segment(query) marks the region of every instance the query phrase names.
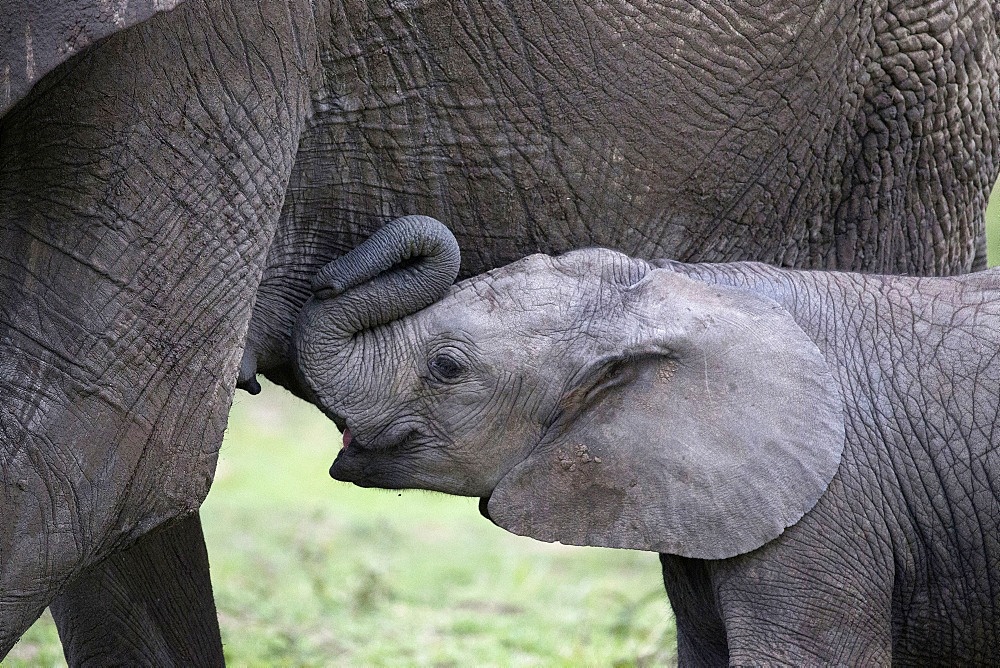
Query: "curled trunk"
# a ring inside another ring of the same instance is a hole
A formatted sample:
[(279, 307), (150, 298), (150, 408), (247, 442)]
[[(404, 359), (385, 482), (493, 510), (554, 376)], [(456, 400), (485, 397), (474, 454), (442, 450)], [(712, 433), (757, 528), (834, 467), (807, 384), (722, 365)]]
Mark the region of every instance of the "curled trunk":
[(315, 277), (312, 286), (316, 301), (337, 300), (327, 305), (326, 318), (329, 326), (348, 336), (403, 317), (433, 303), (450, 287), (458, 273), (460, 261), (459, 247), (452, 233), (437, 220), (424, 216), (408, 216), (393, 220), (353, 250), (326, 265)]
[(353, 250), (328, 264), (318, 273), (313, 282), (314, 297), (302, 309), (296, 324), (293, 348), (298, 372), (320, 406), (324, 405), (323, 390), (330, 387), (331, 365), (335, 365), (337, 355), (349, 341), (361, 333), (400, 319), (433, 303), (445, 293), (457, 276), (460, 263), (458, 244), (451, 232), (437, 220), (423, 216), (407, 216), (390, 222)]

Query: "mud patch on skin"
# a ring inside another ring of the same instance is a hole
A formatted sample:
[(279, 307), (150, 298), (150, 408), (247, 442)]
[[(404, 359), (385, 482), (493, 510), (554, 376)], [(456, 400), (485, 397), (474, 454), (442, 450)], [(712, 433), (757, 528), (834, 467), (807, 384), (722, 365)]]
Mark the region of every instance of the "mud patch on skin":
[(577, 444), (572, 454), (567, 453), (563, 448), (556, 451), (556, 460), (562, 470), (572, 472), (577, 470), (578, 465), (595, 463), (598, 464), (602, 463), (602, 459), (597, 456), (593, 456), (587, 446), (583, 444)]
[(676, 374), (678, 370), (678, 364), (676, 360), (669, 359), (660, 363), (657, 367), (656, 373), (658, 380), (665, 381), (671, 380)]

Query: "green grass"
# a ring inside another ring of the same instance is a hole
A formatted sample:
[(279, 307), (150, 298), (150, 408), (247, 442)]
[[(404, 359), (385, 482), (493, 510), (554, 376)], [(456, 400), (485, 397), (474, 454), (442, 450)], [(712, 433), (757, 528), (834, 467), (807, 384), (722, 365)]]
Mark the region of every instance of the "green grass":
[[(237, 394), (214, 485), (202, 511), (227, 659), (233, 665), (434, 665), (657, 665), (673, 662), (674, 628), (655, 554), (551, 545), (507, 534), (480, 516), (475, 500), (426, 493), (365, 490), (331, 480), (327, 473), (341, 441), (337, 432), (315, 409), (270, 385), (260, 397)], [(8, 658), (9, 665), (62, 665), (58, 639), (47, 615), (30, 630)]]
[(986, 213), (986, 219), (988, 254), (988, 262), (990, 267), (997, 266), (1000, 262), (1000, 180), (998, 180), (993, 189), (988, 205)]
[[(673, 662), (674, 626), (660, 582), (658, 563), (653, 554), (548, 545), (507, 534), (479, 516), (475, 501), (416, 492), (392, 493), (361, 489), (332, 481), (326, 473), (340, 443), (335, 429), (315, 409), (270, 386), (260, 398), (238, 393), (214, 484), (203, 513), (227, 658), (232, 665), (634, 665)], [(4, 665), (65, 665), (54, 627), (47, 613), (12, 651)], [(1000, 263), (1000, 183), (986, 212), (991, 266)]]

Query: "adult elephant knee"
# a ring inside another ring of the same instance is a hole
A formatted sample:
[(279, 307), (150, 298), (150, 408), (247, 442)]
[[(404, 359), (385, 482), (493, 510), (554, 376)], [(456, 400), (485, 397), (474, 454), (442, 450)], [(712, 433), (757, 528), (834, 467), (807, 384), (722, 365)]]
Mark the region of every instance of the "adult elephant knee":
[[(28, 3), (5, 16), (0, 66), (0, 412), (0, 654), (62, 588), (157, 525), (195, 509), (208, 489), (236, 375), (250, 389), (257, 370), (299, 393), (289, 358), (290, 331), (316, 271), (391, 217), (419, 212), (448, 221), (467, 250), (464, 276), (528, 254), (603, 244), (637, 255), (696, 260), (758, 259), (793, 266), (941, 274), (968, 270), (982, 260), (982, 209), (997, 168), (997, 25), (986, 0), (962, 0), (914, 10), (899, 2), (662, 3), (638, 7), (600, 3), (477, 2), (405, 3), (311, 0), (136, 2), (89, 20), (76, 14), (31, 16)], [(167, 4), (177, 8), (140, 23)]]

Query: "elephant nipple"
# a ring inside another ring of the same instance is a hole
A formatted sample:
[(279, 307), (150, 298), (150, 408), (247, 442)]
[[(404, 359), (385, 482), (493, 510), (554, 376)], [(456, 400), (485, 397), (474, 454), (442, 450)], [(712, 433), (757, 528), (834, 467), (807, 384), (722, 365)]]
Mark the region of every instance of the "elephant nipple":
[(238, 370), (236, 387), (245, 391), (252, 395), (258, 395), (261, 391), (261, 387), (256, 379), (256, 356), (249, 345), (244, 350)]

